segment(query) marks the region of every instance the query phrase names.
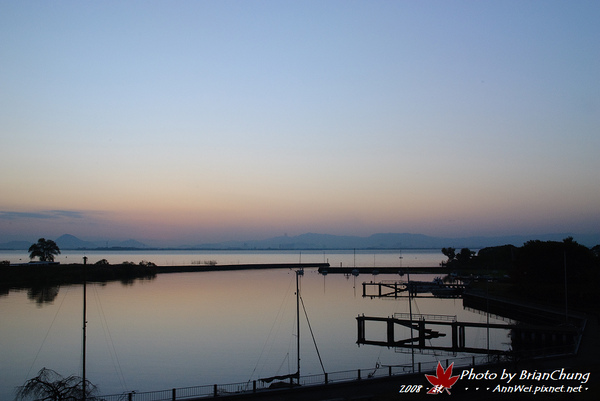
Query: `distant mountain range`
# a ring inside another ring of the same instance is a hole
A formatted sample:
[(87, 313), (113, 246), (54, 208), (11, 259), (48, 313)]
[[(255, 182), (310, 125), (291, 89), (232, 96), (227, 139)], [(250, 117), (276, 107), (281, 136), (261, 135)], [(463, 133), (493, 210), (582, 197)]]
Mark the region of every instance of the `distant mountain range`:
[(600, 234), (580, 235), (565, 233), (538, 235), (522, 235), (489, 237), (477, 236), (457, 238), (435, 237), (420, 234), (400, 233), (379, 233), (367, 237), (351, 236), (340, 236), (325, 234), (308, 233), (292, 237), (282, 236), (263, 240), (247, 241), (233, 241), (220, 243), (202, 244), (186, 247), (193, 249), (279, 249), (283, 250), (322, 249), (434, 249), (446, 247), (478, 249), (486, 247), (510, 244), (520, 246), (530, 240), (555, 241), (561, 241), (565, 238), (572, 236), (574, 240), (586, 246), (590, 247), (600, 244)]
[[(137, 240), (95, 242), (82, 240), (70, 234), (63, 235), (54, 240), (61, 250), (94, 249), (185, 249), (208, 250), (284, 250), (351, 249), (440, 249), (444, 247), (479, 249), (486, 247), (510, 244), (520, 246), (529, 240), (560, 241), (570, 236), (576, 241), (586, 246), (591, 247), (600, 244), (600, 234), (590, 234), (584, 235), (565, 233), (538, 235), (522, 235), (489, 237), (477, 236), (457, 238), (435, 237), (420, 234), (400, 233), (386, 233), (374, 234), (367, 237), (307, 233), (296, 236), (281, 236), (263, 240), (235, 241), (190, 245), (183, 245), (178, 247), (160, 248), (151, 248)], [(13, 241), (0, 244), (0, 250), (27, 250), (33, 242), (21, 241)]]
[[(82, 240), (70, 234), (65, 234), (54, 240), (61, 250), (94, 249), (147, 249), (148, 247), (144, 244), (138, 241), (131, 239), (124, 241), (112, 241), (94, 242)], [(13, 241), (6, 243), (0, 243), (0, 249), (5, 250), (28, 250), (33, 243), (34, 242), (20, 241)]]

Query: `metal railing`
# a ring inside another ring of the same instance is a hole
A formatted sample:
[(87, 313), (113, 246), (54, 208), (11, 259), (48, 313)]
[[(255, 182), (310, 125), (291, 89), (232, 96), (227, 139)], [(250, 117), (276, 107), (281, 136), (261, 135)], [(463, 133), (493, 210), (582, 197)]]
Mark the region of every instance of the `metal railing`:
[(369, 284), (379, 284), (379, 283), (387, 285), (396, 285), (394, 284), (402, 285), (406, 285), (407, 283), (406, 281), (398, 280), (381, 280), (380, 282), (376, 283), (366, 283)]
[[(145, 392), (133, 392), (101, 396), (96, 398), (100, 401), (173, 401), (191, 399), (216, 397), (226, 395), (251, 393), (270, 390), (269, 385), (259, 380), (237, 383), (206, 385)], [(399, 365), (395, 366), (379, 365), (373, 368), (342, 371), (313, 375), (301, 376), (299, 381), (301, 386), (313, 386), (372, 379), (436, 371), (438, 360), (415, 363), (414, 369), (412, 365)], [(472, 356), (450, 359), (442, 359), (438, 361), (448, 365), (453, 362), (455, 367), (463, 366), (474, 366), (480, 364), (486, 364), (490, 362), (487, 355), (482, 356)]]
[(420, 314), (398, 313), (394, 313), (394, 318), (398, 319), (409, 320), (412, 318), (412, 320), (419, 320), (440, 321), (457, 321), (457, 315), (448, 315), (426, 314)]

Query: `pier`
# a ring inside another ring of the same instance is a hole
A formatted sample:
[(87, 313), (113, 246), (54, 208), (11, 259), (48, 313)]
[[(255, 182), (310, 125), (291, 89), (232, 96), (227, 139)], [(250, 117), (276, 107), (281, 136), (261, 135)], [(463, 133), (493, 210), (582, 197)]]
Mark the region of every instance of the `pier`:
[[(481, 353), (492, 355), (497, 355), (520, 351), (524, 349), (532, 350), (560, 350), (560, 352), (574, 352), (579, 341), (580, 333), (575, 327), (563, 326), (549, 326), (518, 324), (503, 324), (464, 322), (457, 321), (456, 316), (438, 315), (410, 315), (404, 313), (396, 314), (392, 317), (379, 317), (357, 316), (357, 323), (358, 335), (357, 344), (372, 345), (390, 347), (414, 347), (425, 350), (433, 350), (450, 352)], [(512, 351), (496, 349), (471, 347), (467, 346), (466, 328), (483, 328), (491, 330), (510, 330), (510, 335), (512, 342)], [(367, 322), (384, 322), (386, 326), (386, 340), (367, 340), (366, 329)], [(438, 330), (439, 325), (443, 328), (450, 328), (451, 338), (451, 346), (435, 344), (431, 341), (425, 341), (447, 336), (446, 334)], [(395, 340), (395, 329), (397, 325), (411, 328), (411, 334), (407, 339)], [(417, 333), (413, 336), (413, 331)]]
[[(402, 281), (383, 281), (379, 282), (362, 282), (363, 292), (363, 297), (398, 298), (402, 292), (407, 291), (407, 283)], [(368, 289), (374, 289), (376, 290), (375, 293), (369, 292)]]
[(355, 267), (339, 267), (323, 266), (318, 269), (319, 273), (326, 275), (327, 274), (341, 274), (350, 275), (367, 274), (371, 275), (386, 274), (403, 275), (408, 273), (413, 274), (426, 274), (431, 273), (438, 274), (446, 274), (444, 269), (438, 266), (430, 267)]
[(271, 263), (267, 264), (263, 263), (257, 264), (242, 264), (214, 265), (194, 265), (172, 266), (156, 266), (157, 273), (170, 273), (193, 272), (226, 271), (249, 270), (287, 269), (313, 269), (317, 268), (319, 270), (329, 268), (329, 263)]
[[(384, 280), (380, 282), (362, 282), (363, 292), (362, 296), (374, 298), (376, 297), (383, 298), (416, 297), (423, 293), (431, 293), (430, 297), (457, 297), (461, 295), (466, 288), (466, 284), (451, 283), (447, 284), (443, 283), (413, 281), (405, 282), (407, 281)], [(374, 290), (376, 291), (369, 291), (369, 289)]]

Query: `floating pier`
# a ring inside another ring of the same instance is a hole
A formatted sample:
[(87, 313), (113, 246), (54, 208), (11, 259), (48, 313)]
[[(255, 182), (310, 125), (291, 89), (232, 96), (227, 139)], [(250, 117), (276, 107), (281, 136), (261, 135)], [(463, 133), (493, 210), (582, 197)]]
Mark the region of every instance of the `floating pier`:
[[(407, 291), (407, 283), (400, 281), (383, 281), (379, 282), (362, 282), (363, 292), (362, 297), (398, 298), (402, 292)], [(375, 288), (375, 293), (367, 291), (368, 289), (372, 289)]]
[[(537, 349), (550, 348), (565, 350), (574, 349), (580, 334), (575, 327), (547, 326), (539, 326), (466, 322), (460, 322), (456, 320), (456, 316), (438, 315), (421, 315), (395, 314), (394, 317), (379, 317), (357, 316), (357, 323), (358, 335), (357, 344), (409, 348), (414, 347), (426, 350), (435, 350), (455, 353), (459, 352), (493, 354), (497, 355), (509, 353), (507, 350), (472, 347), (467, 346), (466, 328), (483, 328), (493, 330), (509, 330), (514, 350), (533, 347)], [(367, 322), (384, 322), (386, 326), (387, 340), (367, 340), (366, 329)], [(446, 333), (433, 329), (437, 326), (449, 327), (451, 334), (451, 346), (438, 345), (425, 341), (447, 336)], [(395, 340), (395, 329), (397, 325), (411, 328), (411, 334), (407, 339)], [(416, 336), (413, 336), (412, 332), (416, 332)]]
[(466, 287), (466, 284), (450, 283), (440, 283), (432, 282), (410, 281), (408, 282), (404, 281), (384, 280), (380, 282), (363, 282), (363, 297), (397, 298), (409, 296), (412, 297), (418, 296), (419, 293), (430, 293), (435, 297), (457, 297), (462, 295)]

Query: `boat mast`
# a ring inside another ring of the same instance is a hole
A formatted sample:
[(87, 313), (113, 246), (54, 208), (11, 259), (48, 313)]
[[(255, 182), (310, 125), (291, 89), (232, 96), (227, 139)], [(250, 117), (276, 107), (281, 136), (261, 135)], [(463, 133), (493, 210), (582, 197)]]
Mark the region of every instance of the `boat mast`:
[(303, 270), (296, 270), (296, 289), (297, 311), (297, 375), (298, 385), (300, 382), (300, 324), (299, 303), (300, 296), (299, 291), (299, 275), (303, 274)]
[(414, 352), (414, 346), (413, 325), (412, 302), (412, 295), (411, 295), (413, 291), (412, 288), (410, 281), (410, 273), (408, 269), (407, 270), (408, 289), (409, 293), (408, 295), (409, 305), (409, 313), (411, 324), (410, 323), (411, 341), (411, 357), (412, 373), (416, 372), (415, 371)]
[(87, 325), (86, 318), (86, 273), (87, 257), (84, 256), (83, 261), (84, 261), (83, 274), (83, 328), (82, 349), (83, 353), (82, 360), (82, 396), (83, 401), (87, 400), (86, 399), (86, 323)]

